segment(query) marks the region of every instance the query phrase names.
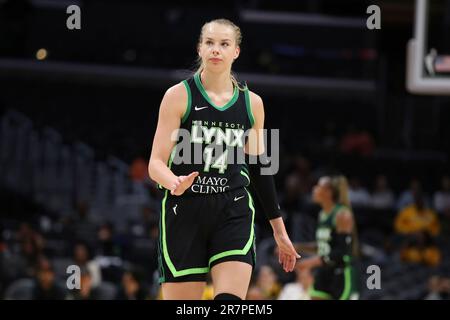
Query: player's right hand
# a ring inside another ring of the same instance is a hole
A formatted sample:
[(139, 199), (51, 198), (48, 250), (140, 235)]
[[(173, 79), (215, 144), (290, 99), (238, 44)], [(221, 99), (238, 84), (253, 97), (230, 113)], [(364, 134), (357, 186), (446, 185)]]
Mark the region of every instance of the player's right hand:
[(199, 174), (199, 172), (193, 172), (187, 176), (178, 176), (173, 185), (171, 189), (171, 194), (177, 196), (182, 195), (185, 191), (187, 189), (191, 186), (194, 180)]

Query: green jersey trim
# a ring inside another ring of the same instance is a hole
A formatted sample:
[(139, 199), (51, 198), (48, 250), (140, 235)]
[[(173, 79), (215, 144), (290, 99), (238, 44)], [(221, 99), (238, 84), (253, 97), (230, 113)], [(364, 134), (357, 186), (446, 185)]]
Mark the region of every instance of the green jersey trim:
[(311, 287), (308, 292), (311, 298), (315, 297), (323, 299), (331, 300), (332, 298), (333, 297), (329, 294), (325, 292), (316, 290), (315, 291), (314, 286), (311, 286)]
[(240, 174), (246, 178), (247, 178), (248, 182), (247, 187), (250, 183), (250, 179), (246, 172), (243, 170), (242, 171), (241, 169)]
[(224, 111), (233, 105), (238, 99), (239, 95), (239, 91), (237, 87), (234, 88), (233, 96), (229, 102), (223, 106), (222, 107), (215, 105), (209, 97), (201, 82), (200, 77), (200, 76), (197, 72), (194, 76), (194, 80), (196, 84), (197, 88), (198, 88), (202, 95), (207, 101), (210, 104), (215, 108), (220, 111)]
[(183, 83), (186, 89), (188, 98), (187, 100), (187, 104), (186, 109), (181, 121), (183, 123), (185, 122), (189, 115), (191, 110), (192, 98), (191, 90), (190, 89), (189, 85), (185, 79), (183, 82)]
[(344, 289), (342, 294), (339, 299), (340, 300), (348, 300), (352, 291), (352, 268), (349, 266), (348, 266), (344, 268), (344, 280), (345, 284), (344, 285)]
[(255, 122), (254, 117), (251, 106), (251, 101), (248, 88), (244, 92), (245, 99), (247, 112), (249, 119), (250, 122), (252, 127), (253, 127), (254, 123)]

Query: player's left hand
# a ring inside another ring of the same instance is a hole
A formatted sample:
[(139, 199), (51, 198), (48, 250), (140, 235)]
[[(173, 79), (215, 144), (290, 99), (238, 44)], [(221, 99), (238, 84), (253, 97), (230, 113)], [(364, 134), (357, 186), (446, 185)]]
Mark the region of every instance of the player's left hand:
[(293, 272), (297, 259), (302, 258), (296, 251), (287, 233), (274, 233), (274, 238), (276, 242), (278, 247), (279, 263), (282, 265), (285, 272)]

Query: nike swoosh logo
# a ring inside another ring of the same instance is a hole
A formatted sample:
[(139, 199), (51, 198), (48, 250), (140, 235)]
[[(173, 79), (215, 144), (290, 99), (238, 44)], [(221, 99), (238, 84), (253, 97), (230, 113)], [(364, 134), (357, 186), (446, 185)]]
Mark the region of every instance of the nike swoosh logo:
[(194, 110), (195, 109), (197, 111), (207, 108), (208, 108), (208, 106), (200, 107), (195, 106)]
[(176, 216), (177, 214), (176, 210), (177, 206), (177, 203), (173, 208), (173, 210), (175, 214)]
[(236, 197), (235, 196), (234, 201), (237, 201), (245, 197), (246, 196), (242, 196), (240, 197)]

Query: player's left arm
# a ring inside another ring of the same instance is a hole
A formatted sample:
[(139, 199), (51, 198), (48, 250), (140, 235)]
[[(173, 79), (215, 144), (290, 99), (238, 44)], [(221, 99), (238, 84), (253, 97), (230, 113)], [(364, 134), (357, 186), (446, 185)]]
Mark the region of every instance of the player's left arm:
[(246, 154), (250, 157), (254, 157), (252, 161), (248, 161), (248, 165), (251, 181), (255, 188), (256, 193), (262, 204), (263, 209), (272, 227), (275, 240), (278, 246), (279, 261), (287, 273), (293, 270), (297, 259), (300, 258), (293, 245), (288, 235), (280, 212), (280, 208), (277, 197), (273, 175), (268, 175), (262, 174), (262, 168), (268, 164), (261, 163), (262, 158), (258, 157), (265, 152), (264, 137), (264, 106), (261, 97), (249, 91), (251, 108), (254, 119), (254, 124), (248, 135), (248, 139), (244, 149)]
[(329, 261), (326, 261), (326, 263), (331, 264), (335, 264), (341, 261), (352, 254), (352, 236), (354, 225), (354, 220), (353, 215), (349, 209), (345, 208), (339, 211), (336, 215), (336, 244), (331, 250), (329, 257)]
[(334, 265), (342, 261), (347, 256), (351, 255), (352, 251), (352, 234), (354, 226), (354, 219), (352, 214), (349, 210), (345, 208), (340, 210), (336, 215), (336, 244), (331, 250), (327, 257), (314, 256), (303, 260), (299, 263), (298, 268), (313, 268), (318, 267), (324, 265)]

